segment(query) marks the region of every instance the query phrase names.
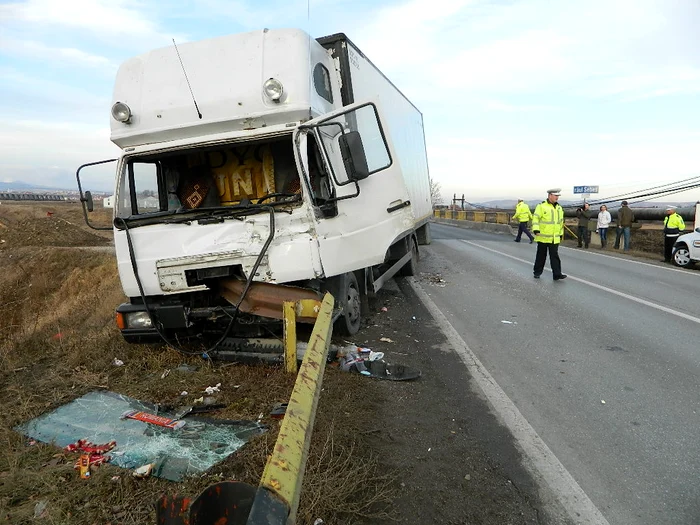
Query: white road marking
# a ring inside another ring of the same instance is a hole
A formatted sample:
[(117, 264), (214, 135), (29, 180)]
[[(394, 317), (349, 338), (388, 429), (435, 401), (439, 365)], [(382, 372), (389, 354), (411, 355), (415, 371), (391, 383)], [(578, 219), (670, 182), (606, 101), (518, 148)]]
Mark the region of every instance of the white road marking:
[(554, 497), (574, 523), (582, 525), (609, 525), (609, 523), (583, 490), (496, 382), (469, 347), (417, 281), (413, 278), (407, 278), (415, 292), (429, 311), (445, 336), (450, 342), (491, 405), (501, 421), (510, 431), (523, 453), (525, 466), (539, 482), (539, 486), (548, 487)]
[[(667, 271), (677, 272), (696, 277), (700, 277), (700, 272), (684, 269), (676, 268), (668, 266), (662, 266), (641, 261), (638, 261), (630, 259), (624, 259), (625, 263), (637, 264)], [(594, 251), (590, 251), (562, 246), (562, 248), (584, 254), (614, 259), (619, 261), (621, 258), (616, 256), (608, 255)]]
[[(696, 323), (700, 324), (700, 318), (669, 308), (623, 292), (618, 291), (608, 287), (567, 274), (567, 278), (627, 299), (634, 302), (659, 310)], [(523, 259), (482, 245), (468, 240), (459, 239), (459, 241), (509, 258), (514, 260), (532, 265), (532, 261)], [(552, 270), (545, 268), (546, 272)]]

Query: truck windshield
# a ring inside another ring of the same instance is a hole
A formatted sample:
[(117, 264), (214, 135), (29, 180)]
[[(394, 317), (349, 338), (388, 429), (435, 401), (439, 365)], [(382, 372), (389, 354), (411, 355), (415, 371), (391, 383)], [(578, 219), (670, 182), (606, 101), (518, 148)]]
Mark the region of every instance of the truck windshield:
[(130, 157), (123, 165), (117, 192), (117, 216), (123, 218), (141, 218), (161, 216), (198, 210), (220, 210), (230, 206), (232, 210), (240, 205), (279, 204), (299, 205), (301, 201), (301, 186), (289, 136), (272, 141), (238, 144)]

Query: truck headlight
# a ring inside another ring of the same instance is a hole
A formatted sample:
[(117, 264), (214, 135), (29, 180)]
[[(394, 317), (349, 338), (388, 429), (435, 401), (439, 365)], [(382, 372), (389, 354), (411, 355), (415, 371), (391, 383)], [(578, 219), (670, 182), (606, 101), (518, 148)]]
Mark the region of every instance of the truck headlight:
[(126, 313), (126, 324), (128, 328), (152, 328), (152, 323), (149, 317), (148, 312), (132, 312), (130, 313)]
[(131, 111), (128, 105), (122, 102), (118, 102), (114, 103), (111, 109), (111, 113), (113, 118), (119, 122), (123, 123), (128, 124), (132, 115)]
[(274, 78), (270, 78), (263, 83), (263, 88), (265, 95), (275, 102), (279, 102), (284, 92), (282, 83), (278, 80)]

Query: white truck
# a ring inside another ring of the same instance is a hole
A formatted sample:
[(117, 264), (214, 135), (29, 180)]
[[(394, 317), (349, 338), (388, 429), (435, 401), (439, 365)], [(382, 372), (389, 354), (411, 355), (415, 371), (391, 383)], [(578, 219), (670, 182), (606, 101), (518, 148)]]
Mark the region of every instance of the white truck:
[(81, 170), (116, 161), (116, 182), (113, 228), (118, 270), (127, 302), (117, 307), (117, 322), (125, 339), (131, 342), (223, 341), (227, 337), (260, 337), (281, 332), (282, 301), (317, 297), (329, 290), (337, 300), (335, 328), (349, 335), (359, 330), (364, 303), (393, 275), (415, 273), (419, 244), (429, 244), (430, 190), (422, 114), (343, 33), (314, 39), (301, 30), (264, 30), (157, 49), (125, 61), (118, 70), (111, 109), (111, 139), (122, 151), (119, 158), (82, 165), (76, 174), (87, 223), (93, 206), (91, 192), (82, 192)]

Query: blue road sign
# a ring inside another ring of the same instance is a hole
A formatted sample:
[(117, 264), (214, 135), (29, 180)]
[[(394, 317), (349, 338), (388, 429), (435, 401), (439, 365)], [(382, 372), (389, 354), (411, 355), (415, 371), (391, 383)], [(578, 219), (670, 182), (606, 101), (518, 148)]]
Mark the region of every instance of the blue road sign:
[(574, 186), (574, 190), (573, 193), (576, 194), (581, 194), (598, 193), (599, 191), (599, 186)]

